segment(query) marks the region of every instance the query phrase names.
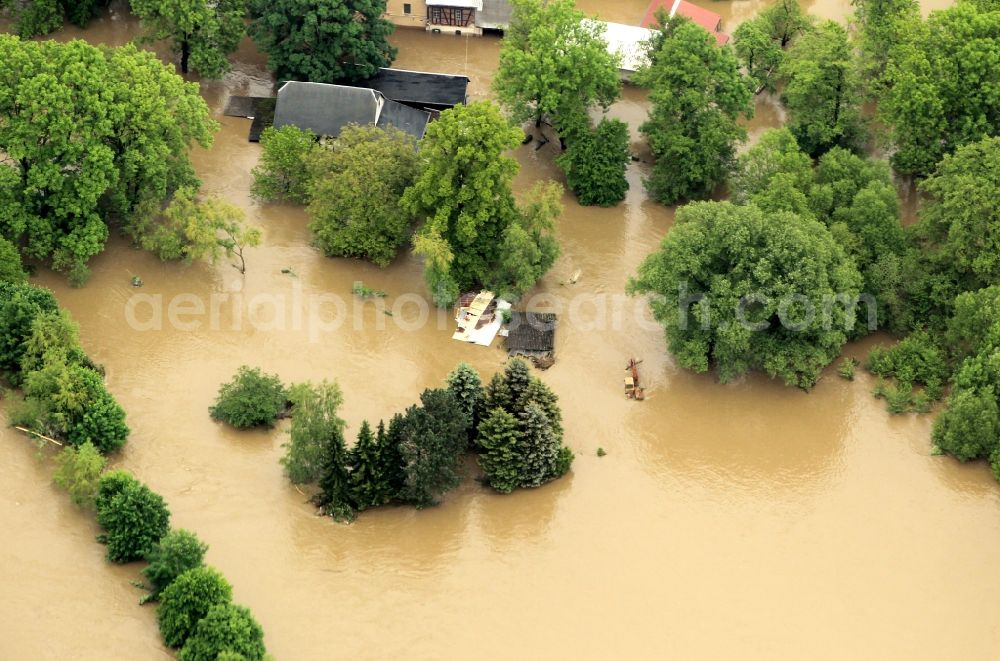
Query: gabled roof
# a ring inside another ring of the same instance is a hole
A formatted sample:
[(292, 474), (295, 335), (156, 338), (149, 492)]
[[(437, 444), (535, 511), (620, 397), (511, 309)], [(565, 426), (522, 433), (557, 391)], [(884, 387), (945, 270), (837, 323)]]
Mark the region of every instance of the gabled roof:
[(687, 17), (710, 32), (719, 32), (721, 28), (721, 16), (707, 9), (698, 6), (686, 0), (652, 0), (647, 9), (645, 17), (641, 25), (645, 27), (652, 27), (656, 24), (655, 13), (661, 8), (665, 10), (670, 18), (676, 15)]
[(369, 88), (379, 91), (389, 99), (412, 106), (444, 109), (465, 103), (467, 98), (467, 90), (470, 79), (463, 75), (444, 74), (385, 68), (380, 68), (375, 76), (365, 81), (358, 83), (359, 87)]
[(285, 83), (278, 92), (273, 124), (277, 129), (288, 124), (313, 131), (316, 135), (336, 137), (349, 124), (385, 126), (392, 125), (418, 139), (422, 138), (430, 117), (428, 113), (410, 108), (389, 100), (378, 91), (366, 88), (306, 82), (291, 81)]
[(509, 352), (525, 351), (530, 352), (553, 352), (555, 347), (555, 331), (557, 320), (555, 314), (549, 313), (525, 312), (513, 312), (506, 343), (506, 347)]

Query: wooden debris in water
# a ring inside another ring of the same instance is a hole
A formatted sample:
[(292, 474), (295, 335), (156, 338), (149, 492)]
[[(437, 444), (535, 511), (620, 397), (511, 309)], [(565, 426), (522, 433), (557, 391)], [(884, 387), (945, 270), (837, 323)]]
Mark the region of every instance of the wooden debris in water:
[(23, 427), (18, 426), (14, 426), (14, 429), (37, 437), (61, 447), (64, 445), (63, 443), (54, 439), (48, 437), (39, 433)]
[(630, 358), (629, 362), (625, 369), (631, 372), (630, 376), (624, 379), (625, 392), (626, 398), (640, 401), (644, 400), (644, 390), (640, 385), (639, 375), (637, 367), (642, 361), (637, 361), (633, 358)]

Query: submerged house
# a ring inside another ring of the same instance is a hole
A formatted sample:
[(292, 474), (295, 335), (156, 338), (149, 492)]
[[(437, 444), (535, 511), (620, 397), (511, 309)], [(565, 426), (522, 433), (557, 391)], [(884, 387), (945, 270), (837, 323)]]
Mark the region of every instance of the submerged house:
[(555, 332), (558, 318), (552, 313), (530, 312), (513, 312), (506, 341), (506, 348), (510, 356), (523, 356), (531, 359), (539, 367), (551, 365), (555, 349)]
[(652, 0), (647, 10), (641, 25), (647, 28), (654, 28), (657, 24), (655, 14), (662, 9), (667, 13), (668, 17), (681, 16), (688, 18), (708, 31), (714, 36), (718, 45), (724, 45), (730, 40), (730, 36), (722, 31), (722, 19), (720, 15), (685, 0)]
[(278, 92), (274, 114), (273, 126), (277, 128), (288, 125), (313, 131), (317, 136), (336, 137), (347, 124), (372, 125), (382, 128), (392, 126), (420, 140), (430, 119), (430, 113), (410, 107), (387, 98), (384, 94), (374, 89), (319, 83), (290, 81), (283, 84)]
[(505, 30), (509, 24), (512, 8), (509, 0), (388, 0), (384, 17), (398, 26), (414, 27), (445, 34), (470, 35), (481, 35), (484, 30)]

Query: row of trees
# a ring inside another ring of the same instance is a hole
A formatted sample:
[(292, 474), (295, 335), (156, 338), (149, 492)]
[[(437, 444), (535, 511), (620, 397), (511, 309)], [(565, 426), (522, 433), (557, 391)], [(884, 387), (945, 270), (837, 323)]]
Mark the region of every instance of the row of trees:
[[(435, 303), (444, 307), (456, 301), (460, 292), (483, 284), (511, 298), (525, 293), (551, 266), (560, 252), (554, 233), (555, 221), (562, 211), (560, 186), (552, 183), (537, 183), (518, 205), (511, 186), (519, 165), (504, 153), (518, 144), (520, 135), (490, 102), (479, 102), (446, 110), (429, 127), (419, 144), (395, 129), (355, 126), (346, 127), (338, 138), (318, 144), (310, 133), (291, 127), (266, 130), (262, 136), (263, 152), (260, 165), (254, 169), (253, 193), (257, 198), (274, 201), (285, 200), (308, 204), (314, 241), (327, 255), (366, 258), (383, 267), (391, 262), (401, 246), (412, 238), (414, 252), (425, 257), (425, 278)], [(414, 221), (423, 221), (414, 235)]]
[(115, 451), (124, 444), (129, 434), (124, 411), (106, 388), (100, 368), (89, 359), (79, 344), (77, 326), (66, 312), (60, 309), (52, 291), (22, 282), (0, 281), (0, 378), (22, 389), (25, 399), (8, 410), (11, 422), (73, 446), (90, 443), (104, 453)]
[(194, 533), (181, 529), (170, 530), (170, 512), (163, 498), (125, 470), (104, 472), (106, 460), (91, 443), (65, 448), (58, 456), (55, 483), (67, 490), (75, 504), (96, 510), (97, 520), (103, 531), (97, 540), (106, 545), (108, 560), (121, 565), (143, 559), (148, 563), (142, 571), (149, 592), (140, 602), (158, 601), (157, 618), (164, 643), (170, 648), (179, 648), (179, 658), (186, 661), (214, 661), (223, 657), (260, 661), (265, 657), (262, 629), (247, 608), (231, 603), (232, 587), (218, 571), (202, 563), (208, 547)]
[[(196, 70), (203, 78), (219, 78), (231, 68), (228, 58), (237, 48), (243, 36), (249, 33), (260, 49), (268, 55), (269, 65), (279, 79), (309, 80), (331, 82), (362, 80), (373, 76), (379, 67), (388, 66), (397, 53), (387, 40), (394, 26), (382, 17), (387, 7), (383, 0), (130, 0), (131, 11), (142, 21), (144, 42), (165, 40), (169, 43), (183, 74)], [(48, 33), (60, 27), (66, 19), (83, 27), (110, 0), (0, 0), (0, 9), (9, 8), (18, 33), (25, 38)]]
[(503, 494), (520, 487), (537, 487), (568, 472), (574, 456), (563, 444), (561, 414), (555, 394), (531, 373), (525, 361), (513, 360), (484, 387), (477, 371), (463, 362), (446, 379), (446, 388), (424, 390), (418, 403), (373, 428), (364, 420), (354, 445), (348, 449), (344, 433), (346, 425), (339, 413), (344, 398), (338, 384), (329, 382), (296, 384), (286, 389), (277, 378), (243, 366), (233, 381), (223, 386), (211, 415), (242, 428), (273, 424), (287, 403), (291, 406), (290, 438), (281, 462), (290, 481), (297, 485), (315, 484), (319, 489), (314, 501), (324, 513), (341, 520), (351, 520), (359, 512), (396, 501), (422, 508), (436, 504), (443, 495), (460, 484), (462, 458), (468, 450), (477, 451), (486, 482)]

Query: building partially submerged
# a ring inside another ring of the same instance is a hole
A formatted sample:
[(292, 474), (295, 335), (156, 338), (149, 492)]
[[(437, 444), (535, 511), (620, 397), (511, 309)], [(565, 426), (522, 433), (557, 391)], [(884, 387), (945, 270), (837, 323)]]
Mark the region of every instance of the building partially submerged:
[(656, 17), (658, 11), (663, 10), (669, 18), (680, 16), (686, 17), (711, 33), (719, 46), (729, 43), (730, 36), (722, 31), (722, 19), (720, 15), (685, 0), (652, 0), (647, 9), (644, 19), (641, 23), (642, 27), (655, 28), (658, 24)]
[(455, 320), (458, 328), (451, 338), (460, 341), (472, 343), (482, 346), (490, 346), (502, 327), (503, 321), (502, 315), (504, 310), (508, 310), (512, 307), (509, 302), (496, 298), (492, 292), (486, 291), (463, 294), (458, 301)]
[(551, 365), (554, 358), (555, 348), (555, 334), (557, 323), (557, 316), (552, 313), (530, 312), (513, 312), (506, 341), (506, 348), (510, 356), (523, 356), (529, 358), (539, 367)]
[(620, 75), (622, 80), (628, 81), (637, 70), (648, 63), (647, 42), (656, 34), (656, 30), (643, 27), (584, 19), (587, 24), (604, 25), (604, 36), (608, 52), (620, 56)]
[(513, 8), (508, 0), (388, 0), (384, 18), (399, 26), (416, 27), (431, 31), (447, 34), (468, 35), (481, 35), (484, 30), (505, 30), (509, 24)]
[(275, 107), (273, 124), (276, 128), (291, 125), (310, 130), (318, 136), (337, 137), (344, 127), (350, 124), (373, 125), (381, 128), (394, 127), (420, 140), (430, 119), (430, 113), (393, 101), (377, 90), (367, 88), (307, 82), (290, 81), (283, 84), (279, 90)]
[(357, 86), (376, 90), (389, 99), (416, 109), (440, 111), (449, 109), (459, 104), (467, 104), (467, 91), (470, 80), (466, 75), (444, 74), (388, 68), (380, 68), (375, 76), (365, 81), (357, 83)]

